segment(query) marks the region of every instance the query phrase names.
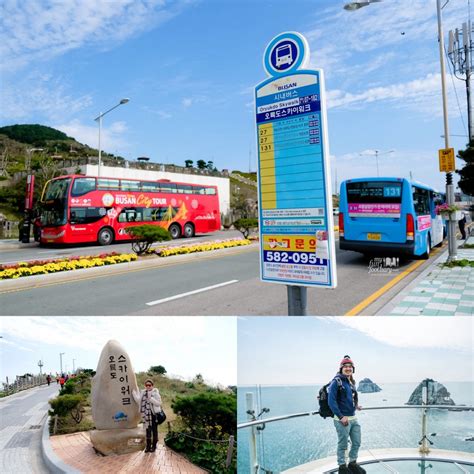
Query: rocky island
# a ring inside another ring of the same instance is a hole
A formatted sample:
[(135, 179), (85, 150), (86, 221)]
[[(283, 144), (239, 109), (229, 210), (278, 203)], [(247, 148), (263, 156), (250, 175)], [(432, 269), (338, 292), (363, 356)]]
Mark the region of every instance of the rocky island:
[(373, 382), (368, 378), (363, 378), (359, 383), (358, 388), (358, 392), (363, 393), (373, 393), (378, 392), (382, 390), (377, 384)]
[(424, 379), (416, 388), (411, 395), (406, 405), (423, 405), (423, 387), (427, 386), (428, 390), (428, 405), (447, 405), (454, 406), (455, 402), (450, 398), (450, 394), (444, 385), (432, 379)]

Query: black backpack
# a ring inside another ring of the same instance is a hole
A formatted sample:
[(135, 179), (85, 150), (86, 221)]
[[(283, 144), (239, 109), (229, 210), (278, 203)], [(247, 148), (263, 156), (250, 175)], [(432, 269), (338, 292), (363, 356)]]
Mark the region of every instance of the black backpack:
[[(329, 406), (328, 401), (328, 389), (332, 381), (322, 387), (319, 391), (318, 397), (319, 405), (319, 415), (324, 418), (329, 418), (327, 417), (333, 418), (334, 414)], [(337, 381), (338, 385), (338, 390), (343, 390), (342, 382), (339, 377), (334, 377)]]

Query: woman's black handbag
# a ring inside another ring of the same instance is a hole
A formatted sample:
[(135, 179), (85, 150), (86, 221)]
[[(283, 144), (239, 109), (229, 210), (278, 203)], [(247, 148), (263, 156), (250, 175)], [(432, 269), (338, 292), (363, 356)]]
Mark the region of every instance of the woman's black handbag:
[(166, 418), (166, 415), (162, 408), (156, 415), (156, 417), (158, 425), (160, 425), (165, 422)]

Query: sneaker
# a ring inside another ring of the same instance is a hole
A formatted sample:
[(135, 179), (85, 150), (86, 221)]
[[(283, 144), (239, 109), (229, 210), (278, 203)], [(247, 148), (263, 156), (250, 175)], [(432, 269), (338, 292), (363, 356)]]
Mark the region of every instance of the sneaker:
[(343, 465), (339, 465), (338, 472), (338, 474), (350, 474), (351, 470), (350, 472), (348, 468), (345, 464)]
[(348, 470), (347, 472), (354, 474), (365, 474), (366, 472), (365, 468), (364, 470), (360, 465), (358, 465), (356, 461), (353, 461), (348, 464)]

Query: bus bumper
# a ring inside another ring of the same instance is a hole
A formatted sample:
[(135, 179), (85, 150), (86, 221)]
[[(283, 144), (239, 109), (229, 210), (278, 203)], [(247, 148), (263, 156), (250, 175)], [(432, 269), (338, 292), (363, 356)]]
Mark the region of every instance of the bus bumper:
[(385, 256), (398, 256), (403, 255), (410, 256), (414, 256), (415, 250), (415, 246), (414, 242), (399, 243), (362, 241), (348, 240), (342, 237), (339, 240), (339, 246), (341, 250), (350, 250), (366, 254)]

